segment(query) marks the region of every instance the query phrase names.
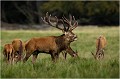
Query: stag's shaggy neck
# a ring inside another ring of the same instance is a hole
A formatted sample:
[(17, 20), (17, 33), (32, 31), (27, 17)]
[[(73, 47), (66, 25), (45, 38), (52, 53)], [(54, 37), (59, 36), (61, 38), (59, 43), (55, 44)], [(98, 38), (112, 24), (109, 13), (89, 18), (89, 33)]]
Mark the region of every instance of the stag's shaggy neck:
[(59, 50), (59, 52), (63, 51), (63, 50), (67, 49), (70, 44), (71, 43), (67, 41), (66, 38), (65, 34), (60, 35), (62, 36), (57, 36), (55, 41), (57, 46)]

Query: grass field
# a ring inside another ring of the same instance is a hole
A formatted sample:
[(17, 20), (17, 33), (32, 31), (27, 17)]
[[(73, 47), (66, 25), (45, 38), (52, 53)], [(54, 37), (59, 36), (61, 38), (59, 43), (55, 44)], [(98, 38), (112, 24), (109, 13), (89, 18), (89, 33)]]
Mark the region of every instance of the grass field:
[[(81, 27), (83, 28), (78, 28), (73, 32), (78, 35), (78, 40), (70, 44), (73, 50), (78, 50), (79, 54), (79, 58), (74, 59), (69, 55), (68, 54), (66, 62), (60, 53), (60, 57), (58, 62), (54, 63), (51, 60), (51, 59), (50, 55), (46, 54), (39, 54), (39, 55), (35, 64), (36, 65), (32, 65), (31, 58), (30, 56), (29, 60), (25, 63), (19, 63), (12, 65), (8, 65), (4, 62), (3, 61), (3, 55), (1, 54), (1, 77), (4, 78), (119, 78), (119, 27)], [(4, 44), (9, 43), (15, 38), (19, 38), (23, 40), (24, 41), (26, 41), (33, 37), (53, 36), (61, 35), (62, 33), (62, 32), (56, 29), (53, 29), (42, 31), (38, 30), (13, 30), (15, 31), (9, 30), (2, 30), (1, 33), (1, 50), (3, 50), (3, 48)], [(102, 35), (106, 36), (107, 42), (107, 46), (105, 49), (105, 57), (103, 60), (99, 61), (95, 60), (91, 54), (91, 50), (93, 52), (95, 52), (96, 49), (95, 44), (96, 39), (101, 35)]]

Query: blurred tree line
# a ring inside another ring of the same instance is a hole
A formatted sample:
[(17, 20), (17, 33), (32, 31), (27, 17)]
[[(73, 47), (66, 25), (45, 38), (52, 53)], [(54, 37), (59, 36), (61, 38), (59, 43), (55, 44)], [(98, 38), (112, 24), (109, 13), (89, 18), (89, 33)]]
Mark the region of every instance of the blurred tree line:
[(59, 18), (63, 16), (63, 15), (67, 17), (68, 19), (69, 15), (69, 14), (74, 15), (77, 20), (78, 21), (80, 25), (119, 25), (119, 1), (1, 1), (1, 18), (2, 22), (12, 23), (27, 24), (39, 24), (44, 23), (41, 20), (41, 16), (45, 16), (45, 13), (48, 12), (54, 16), (57, 16)]

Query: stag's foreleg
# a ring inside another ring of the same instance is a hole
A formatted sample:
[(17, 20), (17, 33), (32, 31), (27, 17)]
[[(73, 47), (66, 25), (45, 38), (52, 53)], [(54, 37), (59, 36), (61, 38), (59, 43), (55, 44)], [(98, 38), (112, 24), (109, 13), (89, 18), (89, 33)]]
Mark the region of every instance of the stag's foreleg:
[(73, 57), (78, 57), (78, 56), (77, 52), (74, 52), (71, 47), (69, 47), (66, 49), (66, 53), (68, 53)]
[(51, 51), (51, 57), (53, 62), (56, 62), (59, 57), (59, 53), (55, 51)]
[(66, 61), (67, 54), (66, 50), (65, 53), (65, 59)]
[(65, 51), (63, 51), (62, 54), (65, 60), (66, 60), (67, 54), (67, 52)]
[(50, 54), (53, 62), (55, 62), (55, 55), (56, 54), (52, 53)]

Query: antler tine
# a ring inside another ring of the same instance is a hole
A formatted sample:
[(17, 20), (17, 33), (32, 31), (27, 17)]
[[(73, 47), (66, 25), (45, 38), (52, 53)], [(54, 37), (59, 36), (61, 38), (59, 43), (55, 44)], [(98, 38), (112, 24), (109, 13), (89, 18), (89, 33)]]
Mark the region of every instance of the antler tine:
[[(68, 28), (68, 30), (72, 31), (74, 29), (78, 26), (78, 22), (76, 21), (74, 15), (73, 18), (70, 14), (69, 16), (70, 20), (66, 19), (64, 16), (62, 17), (63, 21), (69, 25)], [(73, 25), (72, 23), (73, 21)]]
[(67, 31), (66, 27), (63, 20), (61, 20), (64, 27), (64, 30)]
[(56, 28), (57, 28), (61, 30), (64, 30), (62, 28), (58, 27), (58, 19), (55, 15), (56, 21), (57, 19)]
[[(68, 19), (66, 19), (66, 17), (64, 16), (62, 18), (64, 22), (63, 22), (68, 24), (67, 27), (65, 26), (67, 32), (68, 31), (71, 25), (71, 24)], [(64, 25), (65, 25), (65, 24)]]
[(71, 24), (68, 20), (68, 18), (67, 20), (64, 16), (62, 17), (64, 22), (65, 22), (71, 26)]
[(73, 20), (74, 23), (72, 27), (70, 27), (70, 29), (71, 31), (77, 27), (78, 26), (78, 22), (76, 21), (74, 15), (73, 18), (74, 22)]
[(58, 27), (58, 19), (55, 15), (56, 21), (57, 19), (56, 27)]
[(78, 26), (78, 22), (76, 20), (75, 23), (74, 22), (73, 27), (70, 28), (71, 31), (77, 27)]
[(43, 22), (53, 27), (55, 27), (61, 30), (64, 30), (62, 28), (58, 27), (58, 19), (55, 15), (56, 20), (57, 20), (55, 25), (54, 26), (50, 20), (51, 16), (51, 13), (49, 16), (48, 12), (47, 12), (45, 17), (41, 18), (43, 17), (40, 18), (44, 21)]
[(44, 23), (49, 24), (45, 21), (45, 17), (41, 17), (41, 19), (42, 19)]
[(75, 22), (75, 17), (73, 15), (73, 19)]
[(41, 19), (42, 19), (44, 23), (49, 24), (49, 22), (45, 20), (47, 19), (48, 21), (48, 12), (47, 12), (45, 17), (41, 17)]
[(72, 18), (71, 14), (69, 15), (70, 19), (70, 23), (72, 26), (71, 22), (72, 24)]

